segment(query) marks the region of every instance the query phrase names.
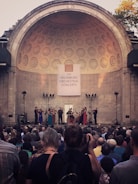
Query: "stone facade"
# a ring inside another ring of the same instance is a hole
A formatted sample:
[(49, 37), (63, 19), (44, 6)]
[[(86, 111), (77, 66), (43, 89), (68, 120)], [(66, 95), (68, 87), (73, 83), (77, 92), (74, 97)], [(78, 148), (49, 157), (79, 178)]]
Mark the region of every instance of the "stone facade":
[[(64, 110), (65, 105), (69, 104), (73, 105), (74, 111), (80, 112), (85, 105), (89, 111), (96, 108), (98, 109), (98, 123), (114, 123), (116, 119), (116, 110), (118, 122), (128, 123), (133, 120), (138, 121), (137, 109), (138, 99), (137, 92), (138, 88), (137, 83), (137, 76), (127, 69), (127, 55), (131, 49), (131, 43), (124, 29), (114, 18), (111, 14), (100, 7), (92, 3), (72, 0), (74, 1), (53, 1), (39, 7), (34, 10), (24, 17), (15, 28), (11, 34), (8, 47), (12, 55), (12, 64), (11, 68), (7, 74), (1, 75), (0, 81), (1, 79), (0, 87), (3, 97), (0, 102), (2, 114), (4, 115), (5, 120), (11, 123), (15, 123), (18, 115), (26, 111), (28, 118), (31, 123), (34, 119), (34, 115), (33, 111), (35, 106), (44, 110), (48, 108), (48, 100), (43, 98), (43, 93), (50, 93), (55, 94), (54, 98), (49, 100), (49, 106), (56, 109), (62, 106)], [(69, 96), (65, 97), (57, 95), (57, 86), (58, 64), (80, 64), (81, 70), (81, 96)], [(96, 98), (92, 101), (85, 97), (85, 93), (96, 94)], [(24, 101), (22, 93), (25, 89), (27, 93)], [(119, 93), (116, 101), (115, 90)], [(10, 118), (7, 118), (10, 113), (14, 116)]]

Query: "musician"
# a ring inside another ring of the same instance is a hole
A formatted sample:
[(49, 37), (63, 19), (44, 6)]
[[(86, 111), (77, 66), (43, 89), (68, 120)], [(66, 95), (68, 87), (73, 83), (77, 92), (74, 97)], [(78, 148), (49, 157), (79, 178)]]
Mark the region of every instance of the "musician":
[(63, 112), (62, 108), (59, 108), (58, 113), (58, 124), (62, 124), (62, 118)]
[(67, 123), (73, 123), (75, 118), (74, 117), (73, 113), (72, 108), (69, 108), (68, 112), (67, 113)]
[(97, 108), (94, 110), (93, 109), (94, 122), (96, 126), (97, 124), (97, 115), (98, 111)]

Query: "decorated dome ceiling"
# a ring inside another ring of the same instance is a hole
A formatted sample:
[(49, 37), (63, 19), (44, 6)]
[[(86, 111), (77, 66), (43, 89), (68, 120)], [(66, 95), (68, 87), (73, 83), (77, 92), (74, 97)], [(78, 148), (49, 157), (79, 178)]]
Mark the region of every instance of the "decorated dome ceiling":
[(121, 53), (119, 45), (112, 32), (109, 28), (93, 16), (84, 13), (72, 11), (62, 11), (60, 12), (54, 13), (40, 20), (32, 26), (24, 37), (20, 46), (18, 53), (17, 66), (20, 70), (25, 71), (39, 73), (48, 73), (57, 74), (57, 70), (58, 64), (80, 64), (82, 74), (89, 74), (107, 72), (112, 72), (118, 70), (121, 66)]

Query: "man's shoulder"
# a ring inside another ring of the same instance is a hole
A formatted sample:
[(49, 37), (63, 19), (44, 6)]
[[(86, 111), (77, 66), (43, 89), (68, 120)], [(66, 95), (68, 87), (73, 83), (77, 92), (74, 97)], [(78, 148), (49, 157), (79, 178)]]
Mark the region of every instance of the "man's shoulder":
[(118, 170), (127, 169), (132, 163), (130, 159), (129, 160), (120, 162), (114, 166), (114, 170)]
[(5, 146), (9, 146), (15, 148), (17, 147), (15, 145), (11, 143), (6, 141), (0, 140), (0, 146), (5, 145)]
[(7, 152), (5, 151), (13, 152), (17, 151), (17, 149), (15, 145), (11, 143), (1, 140), (0, 141), (0, 152)]
[(62, 161), (60, 162), (64, 161), (62, 162), (71, 161), (75, 161), (79, 163), (81, 163), (89, 161), (89, 159), (88, 154), (85, 154), (81, 152), (78, 150), (67, 150), (61, 153), (57, 154), (54, 155), (54, 159), (57, 159)]
[(103, 146), (99, 145), (97, 146), (92, 150), (97, 151), (99, 151), (100, 149), (100, 152), (102, 147)]
[(138, 156), (131, 155), (129, 159), (130, 160), (123, 161), (119, 163), (114, 167), (117, 168), (121, 168), (119, 169), (123, 168), (127, 168), (131, 166), (134, 166), (135, 168), (135, 164), (137, 167), (138, 163)]
[(102, 154), (98, 156), (97, 159), (99, 161), (104, 158), (104, 155)]

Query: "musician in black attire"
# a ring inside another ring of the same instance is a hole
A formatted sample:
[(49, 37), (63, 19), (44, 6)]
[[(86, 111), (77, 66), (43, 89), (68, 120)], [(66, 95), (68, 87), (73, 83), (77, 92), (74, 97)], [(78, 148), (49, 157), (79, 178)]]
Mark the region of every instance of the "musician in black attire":
[(38, 122), (38, 108), (36, 106), (34, 110), (35, 120), (35, 124), (39, 123)]
[(62, 124), (62, 120), (63, 110), (60, 108), (59, 107), (58, 114), (58, 123), (61, 124)]
[(98, 111), (97, 108), (94, 110), (93, 110), (94, 122), (96, 126), (97, 123), (97, 115)]

